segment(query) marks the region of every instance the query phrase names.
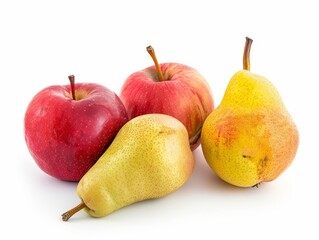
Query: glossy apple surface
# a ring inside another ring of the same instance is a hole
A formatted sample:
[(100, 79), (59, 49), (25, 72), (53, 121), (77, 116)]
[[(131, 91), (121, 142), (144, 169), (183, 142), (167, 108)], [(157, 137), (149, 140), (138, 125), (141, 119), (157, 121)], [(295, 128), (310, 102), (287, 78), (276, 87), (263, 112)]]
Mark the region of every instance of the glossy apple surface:
[(31, 154), (37, 164), (43, 171), (52, 176), (59, 179), (69, 181), (79, 181), (81, 178), (98, 159), (110, 144), (119, 130), (128, 120), (126, 110), (120, 98), (113, 92), (107, 88), (98, 84), (92, 83), (78, 83), (74, 85), (75, 100), (73, 99), (71, 85), (59, 86), (51, 86), (44, 89), (35, 95), (29, 104), (25, 113), (24, 123), (25, 137), (26, 143)]
[[(120, 93), (120, 97), (126, 108), (130, 119), (140, 115), (151, 113), (160, 113), (169, 115), (174, 117), (181, 121), (188, 130), (191, 149), (195, 150), (200, 143), (200, 139), (201, 129), (205, 119), (214, 109), (214, 103), (211, 90), (208, 84), (202, 75), (194, 68), (178, 63), (163, 63), (156, 66), (151, 66), (143, 70), (131, 74), (126, 80), (123, 85)], [(157, 73), (160, 69), (162, 77)]]

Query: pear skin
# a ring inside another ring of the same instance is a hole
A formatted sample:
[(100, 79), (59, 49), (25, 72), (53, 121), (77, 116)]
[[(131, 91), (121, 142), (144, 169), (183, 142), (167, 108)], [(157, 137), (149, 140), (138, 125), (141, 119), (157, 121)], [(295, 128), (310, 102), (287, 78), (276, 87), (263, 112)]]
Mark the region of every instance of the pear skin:
[(183, 124), (176, 119), (167, 115), (161, 114), (147, 114), (134, 118), (124, 125), (118, 133), (110, 146), (95, 164), (82, 178), (79, 182), (77, 188), (77, 193), (82, 202), (81, 204), (62, 215), (64, 221), (68, 220), (73, 214), (83, 208), (87, 213), (93, 217), (102, 217), (107, 215), (114, 211), (139, 201), (163, 197), (179, 189), (191, 176), (194, 168), (194, 157), (191, 150), (188, 137), (188, 133)]
[(249, 52), (252, 40), (247, 38), (244, 54), (244, 70), (241, 70), (234, 74), (227, 87), (220, 105), (207, 117), (203, 125), (201, 140), (202, 148), (204, 156), (208, 164), (221, 179), (233, 185), (241, 187), (247, 187), (254, 186), (262, 182), (268, 182), (275, 179), (284, 172), (292, 162), (295, 157), (299, 143), (299, 133), (297, 127), (285, 106), (280, 94), (272, 83), (264, 77), (250, 72)]

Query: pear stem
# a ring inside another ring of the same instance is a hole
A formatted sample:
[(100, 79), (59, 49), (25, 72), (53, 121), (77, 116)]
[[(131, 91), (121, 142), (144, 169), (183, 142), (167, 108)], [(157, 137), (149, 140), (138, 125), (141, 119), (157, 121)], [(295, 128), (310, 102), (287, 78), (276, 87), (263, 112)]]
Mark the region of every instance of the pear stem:
[(62, 216), (62, 220), (64, 221), (68, 221), (69, 217), (70, 218), (76, 213), (87, 206), (84, 204), (86, 203), (82, 202), (80, 204), (66, 212), (61, 215)]
[(68, 76), (70, 82), (71, 88), (72, 99), (75, 100), (76, 100), (75, 93), (75, 79), (74, 75), (69, 75), (71, 76)]
[(165, 80), (159, 64), (156, 57), (155, 52), (152, 46), (148, 46), (147, 48), (146, 46), (146, 49), (152, 58), (153, 60), (157, 71), (158, 77), (160, 81), (164, 81)]
[(253, 40), (248, 37), (246, 37), (246, 41), (244, 50), (243, 59), (243, 69), (246, 70), (250, 71), (250, 51)]

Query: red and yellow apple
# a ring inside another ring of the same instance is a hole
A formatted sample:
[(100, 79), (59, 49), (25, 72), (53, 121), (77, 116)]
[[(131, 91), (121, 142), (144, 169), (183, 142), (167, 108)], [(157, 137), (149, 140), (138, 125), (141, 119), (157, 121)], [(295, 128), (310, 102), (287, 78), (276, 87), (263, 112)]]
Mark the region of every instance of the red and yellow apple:
[(121, 89), (120, 97), (126, 108), (129, 118), (131, 119), (140, 115), (152, 113), (160, 113), (169, 115), (175, 117), (183, 123), (188, 131), (190, 144), (192, 151), (196, 149), (200, 143), (200, 137), (202, 126), (206, 118), (214, 110), (214, 103), (211, 90), (208, 84), (202, 75), (195, 69), (186, 65), (178, 63), (166, 63), (158, 64), (154, 50), (150, 45), (146, 48), (153, 60), (155, 65), (134, 73), (129, 76), (125, 81)]
[(31, 101), (26, 109), (24, 121), (24, 133), (27, 146), (32, 156), (39, 167), (49, 175), (62, 180), (71, 181), (79, 181), (82, 177), (98, 159), (111, 143), (118, 131), (128, 120), (128, 118), (125, 107), (119, 97), (113, 92), (107, 88), (99, 84), (93, 83), (74, 83), (74, 76), (69, 76), (71, 85), (56, 85), (45, 88), (36, 94)]

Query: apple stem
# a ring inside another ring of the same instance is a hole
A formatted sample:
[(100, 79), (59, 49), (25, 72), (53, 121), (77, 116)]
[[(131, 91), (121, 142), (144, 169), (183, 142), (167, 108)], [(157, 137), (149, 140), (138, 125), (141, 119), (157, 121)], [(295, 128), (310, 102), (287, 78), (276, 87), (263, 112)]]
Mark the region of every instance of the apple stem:
[(69, 217), (70, 218), (76, 213), (87, 206), (84, 204), (86, 203), (82, 202), (80, 204), (66, 212), (61, 215), (62, 216), (62, 220), (64, 221), (68, 221)]
[(248, 37), (246, 37), (246, 41), (244, 50), (243, 61), (243, 69), (246, 70), (250, 71), (250, 51), (253, 40)]
[(74, 87), (75, 83), (75, 79), (74, 75), (69, 75), (71, 76), (68, 76), (70, 82), (71, 88), (72, 99), (75, 100), (76, 100), (75, 91), (75, 85)]
[(155, 52), (152, 46), (148, 46), (147, 48), (146, 46), (146, 49), (152, 58), (153, 60), (157, 71), (158, 77), (160, 81), (164, 81), (165, 80), (159, 64), (156, 57)]

